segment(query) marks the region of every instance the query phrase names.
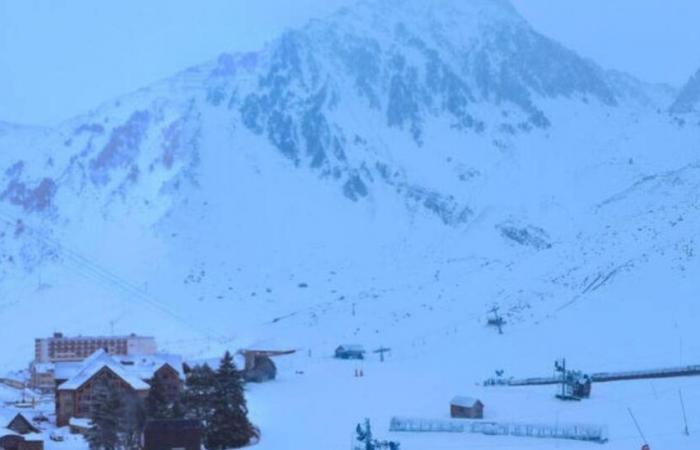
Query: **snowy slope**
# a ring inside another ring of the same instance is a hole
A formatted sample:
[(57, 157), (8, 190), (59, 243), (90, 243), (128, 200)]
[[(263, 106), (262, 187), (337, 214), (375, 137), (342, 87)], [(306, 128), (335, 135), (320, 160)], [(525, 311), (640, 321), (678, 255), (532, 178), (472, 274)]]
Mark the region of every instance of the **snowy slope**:
[[(552, 359), (565, 355), (584, 370), (625, 369), (700, 361), (695, 330), (698, 264), (700, 127), (682, 126), (664, 112), (675, 93), (602, 68), (532, 29), (506, 0), (374, 1), (366, 1), (287, 33), (257, 53), (228, 54), (101, 106), (52, 130), (0, 125), (0, 316), (13, 326), (0, 329), (5, 346), (0, 366), (8, 371), (30, 360), (33, 338), (57, 330), (77, 334), (133, 331), (157, 335), (163, 348), (208, 357), (226, 347), (265, 346), (302, 349), (299, 355), (282, 362), (281, 382), (251, 389), (252, 410), (265, 435), (260, 448), (297, 448), (308, 421), (323, 419), (324, 404), (332, 394), (346, 407), (316, 435), (318, 448), (346, 447), (355, 422), (370, 414), (385, 431), (390, 415), (445, 416), (445, 404), (454, 394), (482, 395), (500, 420), (605, 422), (611, 426), (611, 448), (626, 448), (635, 433), (617, 395), (633, 396), (632, 405), (669, 448), (683, 448), (662, 416), (679, 385), (697, 398), (699, 384), (691, 380), (664, 382), (662, 395), (650, 395), (648, 385), (624, 388), (624, 394), (602, 387), (600, 396), (580, 408), (556, 403), (548, 390), (489, 391), (474, 385), (501, 367), (513, 375), (548, 375)], [(340, 342), (393, 347), (389, 364), (367, 363), (367, 380), (354, 380), (351, 366), (329, 361), (329, 355)], [(485, 437), (399, 437), (408, 450), (494, 444)], [(503, 337), (484, 327), (487, 310), (498, 304), (509, 322)], [(308, 402), (292, 419), (287, 412), (303, 399)], [(522, 440), (497, 441), (504, 448), (520, 448)]]

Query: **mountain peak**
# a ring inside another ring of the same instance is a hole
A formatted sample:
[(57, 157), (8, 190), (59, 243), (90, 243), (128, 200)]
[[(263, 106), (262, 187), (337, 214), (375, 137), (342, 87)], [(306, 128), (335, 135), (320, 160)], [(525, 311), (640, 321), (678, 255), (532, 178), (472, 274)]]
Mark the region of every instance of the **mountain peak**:
[(453, 13), (464, 14), (484, 13), (491, 14), (502, 14), (506, 17), (518, 16), (517, 10), (513, 7), (509, 0), (434, 0), (430, 1), (420, 0), (365, 0), (364, 3), (373, 5), (374, 7), (381, 5), (394, 11), (399, 10), (432, 12), (441, 11), (448, 11)]
[(389, 28), (398, 23), (407, 23), (414, 27), (437, 26), (456, 28), (461, 31), (470, 30), (475, 32), (485, 24), (502, 23), (526, 23), (508, 0), (434, 0), (430, 1), (418, 0), (362, 0), (357, 3), (342, 9), (336, 16), (336, 20), (354, 16), (368, 25), (372, 24), (376, 29)]

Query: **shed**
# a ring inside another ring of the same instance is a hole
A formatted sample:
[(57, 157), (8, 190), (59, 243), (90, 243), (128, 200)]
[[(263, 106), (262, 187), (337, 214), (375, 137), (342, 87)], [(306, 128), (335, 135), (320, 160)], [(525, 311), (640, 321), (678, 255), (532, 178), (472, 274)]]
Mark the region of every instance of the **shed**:
[(19, 450), (44, 450), (44, 444), (43, 437), (39, 434), (34, 433), (23, 436), (23, 440), (19, 444)]
[(4, 429), (0, 429), (0, 448), (7, 450), (19, 450), (21, 443), (24, 442), (24, 438), (21, 436), (10, 430)]
[(22, 435), (26, 435), (32, 433), (38, 433), (41, 431), (33, 425), (29, 419), (22, 413), (18, 413), (8, 424), (5, 424), (6, 428)]
[(256, 356), (254, 359), (254, 363), (251, 367), (244, 370), (243, 373), (243, 377), (246, 382), (260, 383), (273, 380), (276, 378), (277, 372), (276, 366), (270, 357), (262, 355), (264, 356)]
[(144, 450), (200, 450), (202, 445), (203, 429), (202, 423), (197, 420), (156, 420), (147, 422), (143, 435)]
[(17, 434), (11, 430), (4, 429), (0, 429), (0, 448), (7, 450), (44, 450), (44, 444), (42, 439), (41, 441), (41, 436), (37, 434), (32, 434), (25, 437)]
[(244, 368), (242, 372), (242, 376), (246, 382), (251, 382), (260, 383), (273, 380), (277, 377), (277, 367), (271, 358), (276, 357), (294, 354), (297, 350), (257, 350), (245, 349), (237, 352), (244, 357)]
[(335, 358), (342, 359), (354, 359), (363, 360), (366, 352), (363, 346), (359, 345), (342, 345), (337, 347), (335, 351)]
[(480, 400), (471, 397), (461, 396), (456, 396), (451, 401), (450, 406), (451, 418), (483, 419), (484, 405)]

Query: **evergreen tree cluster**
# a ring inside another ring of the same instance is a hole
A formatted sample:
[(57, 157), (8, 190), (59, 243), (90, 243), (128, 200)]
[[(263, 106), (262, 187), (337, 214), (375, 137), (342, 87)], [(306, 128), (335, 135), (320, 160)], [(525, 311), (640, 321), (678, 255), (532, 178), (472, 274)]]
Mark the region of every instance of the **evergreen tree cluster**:
[(187, 418), (201, 420), (205, 427), (205, 446), (210, 450), (221, 450), (229, 448), (239, 448), (247, 445), (259, 438), (259, 430), (249, 421), (247, 404), (244, 396), (243, 381), (241, 374), (237, 369), (230, 353), (227, 351), (220, 363), (218, 370), (214, 371), (207, 365), (193, 367), (187, 378), (183, 404), (184, 404)]
[(149, 393), (145, 401), (145, 408), (148, 419), (153, 420), (176, 419), (180, 419), (184, 418), (184, 408), (180, 399), (173, 402), (168, 400), (167, 389), (161, 378), (156, 376), (151, 380)]
[(237, 369), (230, 353), (226, 352), (216, 372), (207, 365), (196, 366), (189, 371), (181, 397), (173, 402), (169, 401), (164, 383), (157, 376), (152, 380), (148, 396), (144, 402), (134, 394), (126, 394), (111, 382), (102, 382), (94, 388), (91, 409), (92, 426), (86, 436), (91, 450), (139, 450), (142, 433), (148, 420), (179, 419), (196, 419), (204, 424), (204, 446), (210, 450), (220, 450), (244, 447), (259, 438), (259, 431), (249, 420), (241, 373)]

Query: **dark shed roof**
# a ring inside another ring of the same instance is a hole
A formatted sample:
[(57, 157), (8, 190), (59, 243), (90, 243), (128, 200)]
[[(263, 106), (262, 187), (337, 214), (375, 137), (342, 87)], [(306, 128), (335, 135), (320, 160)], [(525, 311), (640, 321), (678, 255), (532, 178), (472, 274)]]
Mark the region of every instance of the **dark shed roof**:
[(154, 420), (147, 422), (145, 429), (148, 432), (171, 432), (187, 430), (202, 430), (203, 428), (202, 422), (198, 420), (190, 420), (183, 419), (179, 420)]

